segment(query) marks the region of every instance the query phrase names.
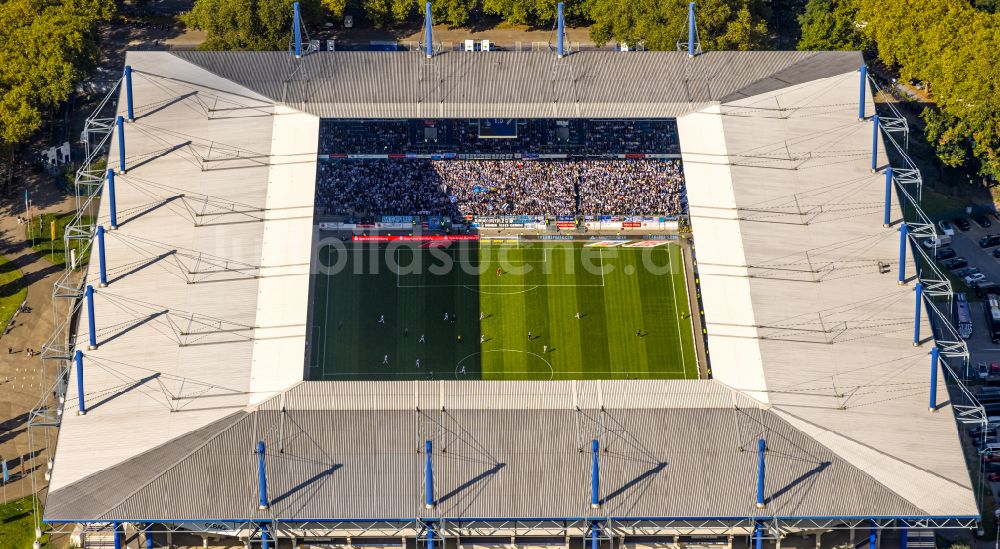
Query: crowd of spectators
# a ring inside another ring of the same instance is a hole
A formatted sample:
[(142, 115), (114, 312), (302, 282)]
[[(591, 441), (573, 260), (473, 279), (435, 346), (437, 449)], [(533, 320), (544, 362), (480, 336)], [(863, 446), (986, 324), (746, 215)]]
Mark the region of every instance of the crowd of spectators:
[(339, 160), (319, 163), (316, 203), (321, 212), (330, 215), (366, 216), (385, 215), (507, 216), (516, 215), (679, 215), (685, 212), (684, 183), (679, 162), (660, 160), (563, 160), (551, 161), (493, 160), (377, 160)]
[(684, 180), (679, 161), (638, 161), (591, 160), (575, 163), (579, 170), (579, 213), (583, 215), (677, 214), (685, 210)]

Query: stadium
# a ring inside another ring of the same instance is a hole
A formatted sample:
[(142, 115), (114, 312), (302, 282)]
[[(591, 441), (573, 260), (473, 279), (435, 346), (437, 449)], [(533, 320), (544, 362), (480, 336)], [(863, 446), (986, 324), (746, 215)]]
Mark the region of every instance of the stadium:
[(912, 197), (919, 194), (919, 172), (888, 162), (899, 120), (875, 117), (873, 93), (860, 52), (700, 52), (694, 37), (677, 52), (564, 51), (455, 51), (434, 44), (430, 31), (418, 51), (301, 51), (297, 18), (293, 52), (128, 52), (123, 79), (85, 131), (91, 157), (78, 178), (79, 212), (66, 237), (85, 276), (70, 269), (54, 295), (67, 305), (66, 321), (44, 348), (44, 364), (57, 370), (57, 384), (32, 415), (33, 427), (59, 430), (40, 527), (97, 542), (150, 546), (569, 548), (781, 547), (879, 547), (885, 534), (905, 546), (918, 530), (977, 528), (981, 505), (959, 440), (961, 426), (983, 420), (954, 374), (969, 356), (938, 311), (950, 287), (910, 244), (936, 234)]

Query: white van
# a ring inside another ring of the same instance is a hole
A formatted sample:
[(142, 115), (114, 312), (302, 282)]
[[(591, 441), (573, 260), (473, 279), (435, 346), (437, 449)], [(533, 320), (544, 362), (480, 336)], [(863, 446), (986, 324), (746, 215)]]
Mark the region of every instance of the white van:
[(936, 247), (943, 247), (951, 244), (951, 237), (946, 235), (940, 235), (936, 237), (926, 238), (921, 241), (923, 247), (928, 250), (934, 249)]

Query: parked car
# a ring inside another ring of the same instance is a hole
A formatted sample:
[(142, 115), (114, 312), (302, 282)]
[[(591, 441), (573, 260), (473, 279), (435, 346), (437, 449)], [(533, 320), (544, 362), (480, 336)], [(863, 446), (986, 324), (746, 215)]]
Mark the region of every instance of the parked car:
[(922, 239), (921, 244), (925, 249), (930, 250), (936, 247), (942, 247), (947, 246), (951, 244), (951, 237), (946, 235), (939, 235), (939, 236), (930, 238)]
[(947, 236), (954, 236), (955, 232), (954, 227), (948, 221), (942, 220), (938, 222), (938, 226), (942, 233)]
[(957, 218), (953, 219), (952, 223), (960, 230), (964, 232), (970, 230), (970, 223), (966, 218), (962, 217)]
[(950, 259), (956, 257), (956, 252), (953, 248), (949, 247), (944, 247), (942, 248), (938, 248), (935, 254), (935, 258), (940, 261), (941, 260)]
[(954, 274), (960, 278), (964, 278), (970, 275), (980, 272), (978, 268), (974, 267), (967, 267), (955, 271)]
[(991, 227), (992, 223), (989, 218), (984, 215), (974, 216), (973, 220), (976, 224), (983, 228), (987, 228)]
[(963, 278), (963, 281), (968, 285), (970, 285), (985, 281), (987, 277), (981, 273), (973, 273)]
[(991, 295), (1000, 294), (1000, 285), (990, 281), (986, 281), (973, 285), (976, 296), (981, 298), (987, 295)]
[(994, 247), (1000, 245), (1000, 235), (995, 234), (993, 235), (987, 235), (980, 239), (978, 243), (981, 248), (987, 248)]
[(962, 257), (955, 257), (941, 261), (941, 265), (945, 268), (951, 270), (959, 269), (968, 265), (966, 258)]

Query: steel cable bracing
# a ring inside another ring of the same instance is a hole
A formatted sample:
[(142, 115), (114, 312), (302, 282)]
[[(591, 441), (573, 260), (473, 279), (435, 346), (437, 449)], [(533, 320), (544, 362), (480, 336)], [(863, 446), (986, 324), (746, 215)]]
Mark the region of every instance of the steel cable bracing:
[(274, 112), (269, 112), (265, 109), (273, 109), (273, 104), (248, 97), (244, 98), (256, 102), (256, 104), (244, 103), (233, 100), (234, 97), (241, 97), (232, 92), (218, 93), (211, 88), (196, 85), (173, 78), (135, 70), (132, 75), (142, 78), (169, 94), (178, 97), (183, 95), (160, 81), (168, 81), (172, 84), (194, 92), (192, 96), (205, 111), (200, 113), (210, 117), (212, 110), (201, 100), (201, 96), (205, 95), (217, 101), (221, 101), (241, 109), (255, 110), (271, 116)]
[[(141, 254), (151, 257), (146, 249), (134, 245), (131, 243), (139, 243), (157, 248), (175, 256), (206, 263), (221, 270), (217, 272), (227, 272), (244, 274), (251, 277), (259, 276), (260, 266), (240, 261), (230, 259), (180, 247), (136, 236), (124, 234), (119, 231), (111, 233), (113, 238), (123, 242), (127, 246)], [(184, 280), (191, 282), (186, 275), (193, 274), (204, 274), (189, 270), (185, 274)]]
[[(178, 193), (172, 196), (166, 197), (154, 193), (148, 189), (138, 189), (145, 195), (165, 201), (179, 196), (193, 223), (197, 224), (197, 217), (219, 217), (229, 214), (242, 215), (254, 220), (263, 221), (264, 215), (267, 211), (266, 207), (253, 205), (226, 198), (218, 197), (188, 190), (135, 177), (129, 176), (124, 179), (130, 183)], [(188, 205), (188, 199), (223, 210), (214, 212), (197, 212)]]

